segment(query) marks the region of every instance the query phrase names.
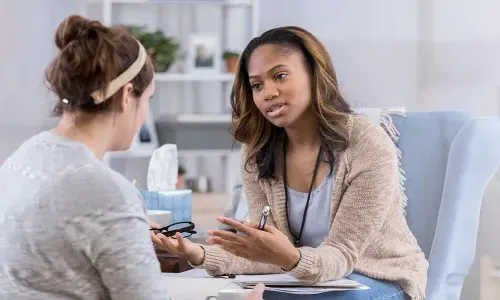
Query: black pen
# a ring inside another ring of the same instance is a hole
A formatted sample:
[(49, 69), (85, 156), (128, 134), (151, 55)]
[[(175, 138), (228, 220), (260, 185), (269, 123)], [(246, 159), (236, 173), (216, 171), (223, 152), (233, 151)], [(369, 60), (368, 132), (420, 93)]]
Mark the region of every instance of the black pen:
[(215, 278), (220, 278), (235, 279), (236, 277), (236, 275), (234, 274), (220, 274), (222, 275), (217, 275), (211, 276)]
[(270, 211), (270, 207), (269, 206), (265, 206), (263, 209), (260, 220), (258, 229), (263, 230), (264, 230), (266, 222), (267, 222), (268, 216)]

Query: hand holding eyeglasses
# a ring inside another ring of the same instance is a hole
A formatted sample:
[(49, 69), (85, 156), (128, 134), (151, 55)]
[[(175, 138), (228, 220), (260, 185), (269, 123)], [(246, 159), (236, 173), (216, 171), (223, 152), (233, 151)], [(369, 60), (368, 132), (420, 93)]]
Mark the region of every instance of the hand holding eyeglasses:
[(198, 245), (185, 238), (195, 233), (194, 228), (194, 224), (190, 222), (178, 222), (165, 227), (156, 226), (151, 228), (150, 232), (152, 232), (151, 237), (154, 244), (158, 247), (183, 258), (195, 265), (198, 265), (202, 263), (204, 259), (204, 250)]

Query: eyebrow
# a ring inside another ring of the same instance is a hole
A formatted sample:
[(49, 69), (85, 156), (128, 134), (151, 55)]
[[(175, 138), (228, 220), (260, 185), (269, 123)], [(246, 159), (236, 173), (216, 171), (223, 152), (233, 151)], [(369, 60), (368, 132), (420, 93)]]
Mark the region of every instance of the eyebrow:
[[(266, 73), (270, 73), (274, 71), (275, 69), (286, 66), (287, 65), (282, 64), (278, 64), (280, 65), (277, 65), (268, 70)], [(249, 79), (255, 78), (260, 76), (258, 75), (251, 75), (253, 76), (249, 76)]]

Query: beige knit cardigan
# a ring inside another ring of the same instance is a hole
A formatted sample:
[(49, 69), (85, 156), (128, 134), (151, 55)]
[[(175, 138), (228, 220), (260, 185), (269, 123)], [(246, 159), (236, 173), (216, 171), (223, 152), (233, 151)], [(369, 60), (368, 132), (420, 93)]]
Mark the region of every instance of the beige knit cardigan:
[[(347, 124), (350, 146), (338, 155), (335, 164), (336, 177), (330, 205), (330, 231), (322, 244), (316, 248), (306, 247), (299, 248), (302, 257), (298, 265), (288, 273), (297, 279), (310, 282), (331, 280), (341, 278), (355, 271), (376, 279), (383, 279), (397, 282), (412, 299), (425, 299), (428, 263), (415, 238), (409, 229), (401, 205), (401, 194), (396, 147), (388, 135), (381, 127), (362, 116), (353, 115), (348, 118)], [(242, 150), (242, 179), (248, 202), (250, 219), (257, 221), (264, 206), (269, 205), (272, 211), (267, 223), (275, 226), (293, 241), (286, 220), (285, 201), (285, 192), (282, 175), (282, 166), (276, 164), (275, 181), (258, 180), (255, 168), (245, 171), (246, 152)], [(233, 255), (215, 246), (202, 246), (206, 252), (204, 262), (198, 267), (206, 269), (211, 275), (224, 274), (248, 274), (283, 273), (281, 269), (274, 265), (253, 262)]]

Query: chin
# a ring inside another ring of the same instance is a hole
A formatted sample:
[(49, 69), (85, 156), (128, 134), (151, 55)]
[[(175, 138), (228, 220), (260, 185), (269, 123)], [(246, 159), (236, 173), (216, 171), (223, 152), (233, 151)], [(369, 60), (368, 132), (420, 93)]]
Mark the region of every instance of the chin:
[(286, 128), (290, 126), (290, 122), (287, 118), (281, 117), (282, 118), (272, 119), (268, 118), (268, 122), (269, 121), (275, 126), (281, 128)]

